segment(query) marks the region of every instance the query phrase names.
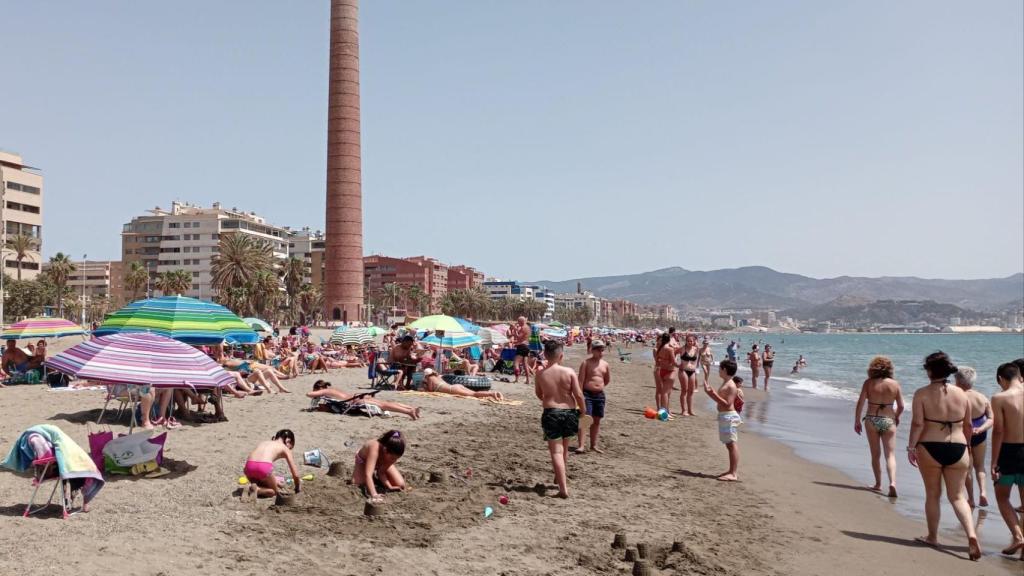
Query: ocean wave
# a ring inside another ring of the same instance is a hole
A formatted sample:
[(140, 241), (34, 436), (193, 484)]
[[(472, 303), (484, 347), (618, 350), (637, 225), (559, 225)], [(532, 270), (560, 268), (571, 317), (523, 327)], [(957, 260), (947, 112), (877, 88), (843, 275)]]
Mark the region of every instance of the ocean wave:
[(806, 378), (796, 379), (782, 378), (777, 379), (791, 383), (785, 389), (806, 393), (817, 396), (855, 401), (859, 398), (859, 393), (848, 388), (840, 387), (824, 381), (819, 381)]

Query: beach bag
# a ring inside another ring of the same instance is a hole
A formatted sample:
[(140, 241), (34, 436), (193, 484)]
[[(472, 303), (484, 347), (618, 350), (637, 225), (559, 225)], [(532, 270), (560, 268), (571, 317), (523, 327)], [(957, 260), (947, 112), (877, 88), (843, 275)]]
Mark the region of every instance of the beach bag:
[(167, 436), (166, 432), (150, 439), (149, 432), (122, 435), (107, 442), (102, 450), (104, 458), (104, 468), (108, 474), (132, 475), (132, 466), (154, 462), (159, 466), (162, 462), (164, 445)]
[(105, 464), (103, 452), (104, 447), (113, 439), (113, 432), (109, 426), (104, 427), (97, 425), (97, 430), (95, 433), (91, 423), (87, 423), (87, 431), (89, 446), (90, 456), (100, 473), (104, 474), (104, 464)]

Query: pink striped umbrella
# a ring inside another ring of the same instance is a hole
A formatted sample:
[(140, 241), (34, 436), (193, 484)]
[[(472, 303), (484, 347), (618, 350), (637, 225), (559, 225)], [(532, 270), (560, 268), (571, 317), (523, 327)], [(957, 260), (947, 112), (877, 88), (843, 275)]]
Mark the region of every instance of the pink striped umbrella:
[(45, 366), (81, 379), (113, 383), (122, 383), (163, 387), (182, 387), (205, 388), (223, 387), (235, 379), (218, 364), (197, 349), (176, 340), (155, 334), (140, 333), (117, 333), (99, 337), (77, 345), (47, 360)]

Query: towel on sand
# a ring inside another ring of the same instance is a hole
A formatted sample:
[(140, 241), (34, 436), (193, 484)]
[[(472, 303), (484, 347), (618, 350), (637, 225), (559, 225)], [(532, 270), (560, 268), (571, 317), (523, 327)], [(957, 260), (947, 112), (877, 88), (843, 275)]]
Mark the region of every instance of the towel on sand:
[(30, 469), (36, 454), (28, 442), (28, 437), (32, 434), (39, 434), (54, 446), (60, 476), (67, 480), (80, 479), (85, 480), (82, 492), (85, 503), (91, 501), (103, 486), (104, 481), (91, 457), (60, 428), (52, 425), (38, 425), (27, 429), (21, 434), (0, 466), (16, 472), (24, 472)]
[(420, 396), (442, 398), (451, 398), (477, 400), (484, 403), (517, 406), (522, 405), (524, 401), (518, 400), (499, 400), (492, 398), (477, 398), (466, 396), (462, 396), (437, 392), (411, 391), (400, 391), (399, 394), (415, 396)]

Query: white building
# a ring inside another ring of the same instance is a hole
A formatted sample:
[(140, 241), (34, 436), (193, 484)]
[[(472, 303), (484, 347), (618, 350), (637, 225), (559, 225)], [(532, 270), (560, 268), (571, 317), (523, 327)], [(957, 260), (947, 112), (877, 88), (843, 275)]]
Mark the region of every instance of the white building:
[(0, 204), (0, 220), (3, 236), (0, 242), (0, 246), (6, 245), (6, 241), (15, 235), (24, 235), (35, 239), (36, 245), (19, 264), (11, 250), (3, 249), (0, 259), (3, 263), (2, 270), (14, 278), (32, 279), (40, 273), (42, 262), (41, 254), (42, 238), (43, 177), (38, 173), (38, 169), (25, 165), (21, 156), (0, 150), (0, 196), (3, 200)]

